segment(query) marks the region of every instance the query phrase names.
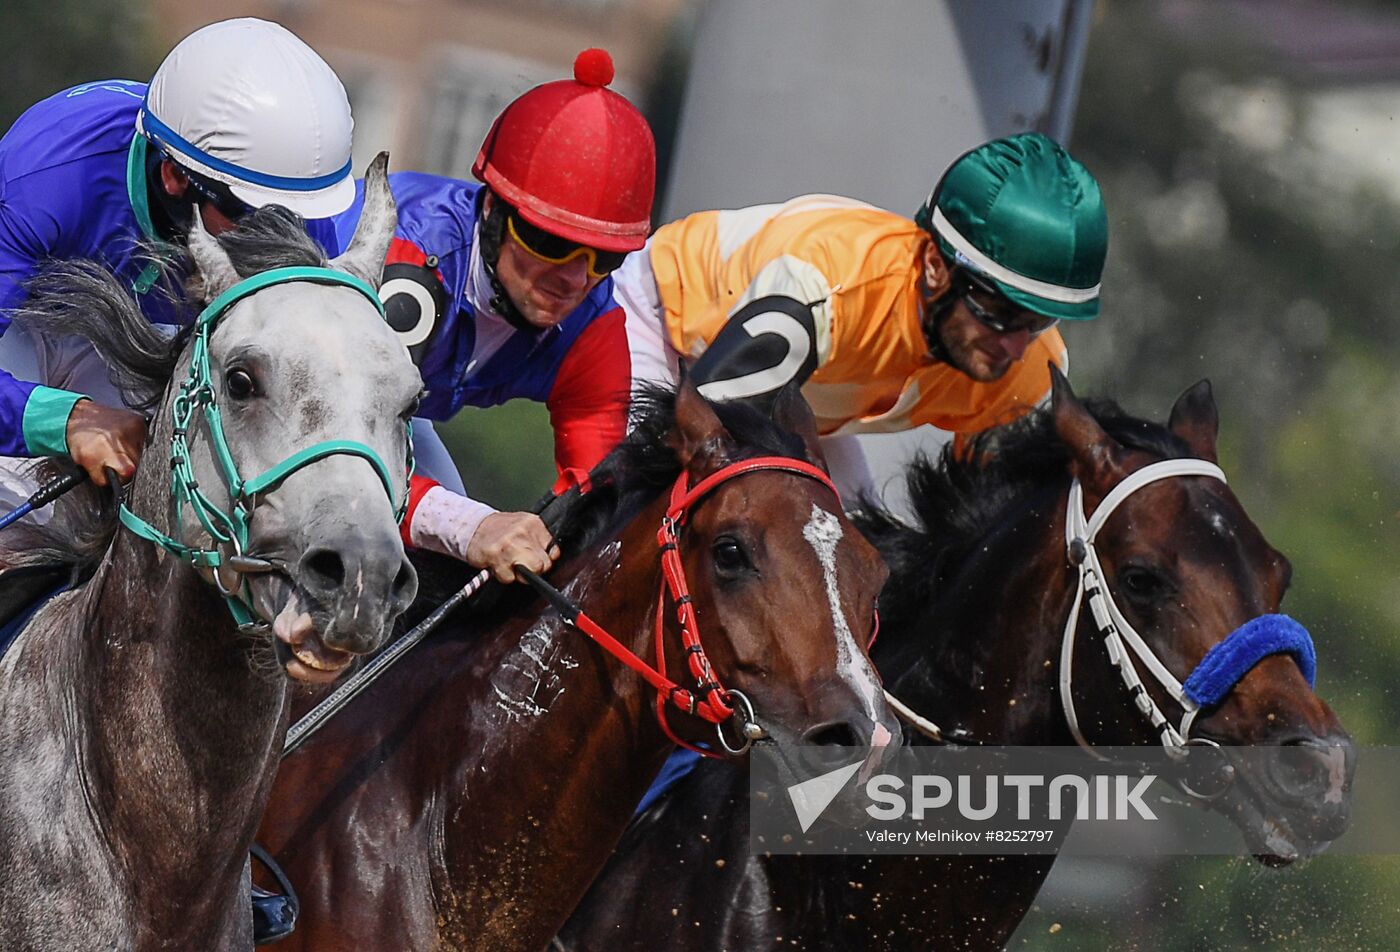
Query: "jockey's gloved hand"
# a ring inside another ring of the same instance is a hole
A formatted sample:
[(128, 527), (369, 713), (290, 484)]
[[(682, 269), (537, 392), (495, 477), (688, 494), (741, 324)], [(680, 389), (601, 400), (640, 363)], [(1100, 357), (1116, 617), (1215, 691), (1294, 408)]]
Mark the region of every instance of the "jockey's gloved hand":
[(408, 540), (415, 546), (455, 557), (477, 567), (489, 569), (498, 580), (509, 583), (517, 580), (512, 566), (517, 564), (537, 572), (546, 572), (560, 553), (542, 519), (531, 513), (506, 513), (436, 485), (426, 493), (412, 511)]
[(96, 485), (107, 486), (108, 470), (114, 472), (121, 482), (127, 482), (133, 476), (144, 445), (148, 423), (142, 414), (126, 409), (105, 406), (84, 398), (74, 405), (67, 421), (66, 437), (70, 458), (85, 471)]

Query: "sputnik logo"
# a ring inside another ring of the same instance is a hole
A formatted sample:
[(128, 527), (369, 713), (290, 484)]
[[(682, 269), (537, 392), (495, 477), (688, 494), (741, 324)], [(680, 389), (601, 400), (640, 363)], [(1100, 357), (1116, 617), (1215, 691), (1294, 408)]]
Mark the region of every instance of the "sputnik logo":
[(788, 787), (787, 791), (803, 833), (807, 832), (865, 762), (858, 761), (819, 776)]

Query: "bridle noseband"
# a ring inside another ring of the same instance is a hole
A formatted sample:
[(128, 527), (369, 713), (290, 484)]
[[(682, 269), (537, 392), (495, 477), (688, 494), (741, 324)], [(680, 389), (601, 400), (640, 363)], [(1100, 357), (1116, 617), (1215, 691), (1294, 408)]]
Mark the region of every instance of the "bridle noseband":
[[(687, 666), (696, 686), (693, 691), (677, 689), (656, 696), (656, 714), (664, 732), (674, 743), (709, 756), (719, 756), (683, 741), (672, 732), (666, 717), (666, 702), (715, 724), (718, 740), (727, 753), (737, 756), (747, 751), (754, 741), (767, 735), (756, 721), (752, 702), (740, 692), (723, 688), (714, 672), (701, 644), (698, 624), (679, 551), (679, 536), (691, 510), (715, 489), (734, 478), (757, 471), (783, 471), (819, 481), (839, 497), (839, 493), (828, 475), (818, 467), (804, 461), (781, 457), (759, 457), (730, 464), (688, 488), (688, 476), (683, 470), (672, 488), (669, 505), (657, 537), (661, 554), (662, 580), (657, 602), (655, 640), (658, 673), (665, 678), (664, 624), (665, 602), (668, 592), (674, 604)], [(736, 716), (736, 710), (741, 718), (741, 743), (737, 746), (729, 744), (722, 725)]]
[[(272, 490), (293, 473), (317, 461), (333, 455), (359, 456), (371, 464), (393, 503), (395, 497), (391, 472), (376, 452), (366, 444), (347, 440), (322, 441), (295, 453), (254, 478), (242, 479), (225, 436), (210, 365), (209, 341), (216, 325), (234, 304), (269, 286), (293, 282), (305, 282), (353, 288), (371, 302), (383, 318), (385, 308), (371, 285), (350, 274), (327, 267), (285, 267), (266, 271), (238, 282), (214, 299), (197, 318), (189, 372), (173, 401), (170, 451), (172, 535), (167, 535), (121, 504), (118, 518), (130, 531), (179, 557), (197, 569), (209, 569), (237, 624), (244, 629), (259, 627), (249, 598), (242, 595), (244, 574), (271, 570), (272, 565), (247, 554), (250, 526), (258, 495)], [(232, 512), (224, 512), (199, 489), (190, 452), (189, 437), (201, 409), (209, 431), (212, 453), (229, 494)], [(185, 507), (190, 508), (211, 540), (208, 547), (189, 546), (178, 541)], [(240, 581), (231, 588), (225, 586), (219, 568), (233, 569)], [(403, 499), (396, 505), (396, 518), (401, 520), (407, 505), (407, 481)], [(407, 472), (413, 471), (412, 434), (409, 428)]]

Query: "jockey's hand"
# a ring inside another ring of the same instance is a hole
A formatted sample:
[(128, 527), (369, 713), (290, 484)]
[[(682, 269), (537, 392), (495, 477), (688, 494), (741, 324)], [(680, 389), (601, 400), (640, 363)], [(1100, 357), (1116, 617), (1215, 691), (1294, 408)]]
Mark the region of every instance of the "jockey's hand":
[(67, 423), (66, 436), (70, 458), (85, 471), (97, 486), (108, 485), (107, 469), (112, 470), (125, 483), (134, 475), (146, 439), (147, 423), (143, 415), (127, 409), (104, 406), (89, 399), (83, 399), (74, 404)]
[(489, 569), (499, 581), (509, 583), (518, 580), (512, 566), (518, 565), (538, 573), (546, 572), (560, 553), (543, 521), (534, 513), (512, 512), (496, 512), (484, 518), (471, 538), (466, 551), (466, 561), (475, 566)]

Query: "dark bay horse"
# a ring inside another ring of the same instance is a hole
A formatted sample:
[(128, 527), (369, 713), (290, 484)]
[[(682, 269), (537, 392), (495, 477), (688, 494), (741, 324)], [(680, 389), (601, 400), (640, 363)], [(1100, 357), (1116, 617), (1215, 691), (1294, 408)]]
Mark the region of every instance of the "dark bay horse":
[[(611, 851), (672, 745), (657, 723), (652, 687), (525, 592), (511, 591), (494, 611), (469, 613), (407, 656), (284, 763), (258, 840), (271, 850), (301, 891), (301, 921), (287, 949), (540, 949), (548, 943)], [(702, 640), (717, 679), (749, 698), (768, 737), (786, 742), (886, 745), (897, 730), (863, 649), (885, 571), (874, 550), (847, 521), (826, 479), (788, 470), (795, 460), (818, 460), (812, 416), (795, 392), (779, 403), (772, 421), (745, 406), (710, 404), (686, 383), (675, 394), (653, 393), (633, 433), (602, 465), (590, 490), (563, 516), (562, 550), (579, 553), (553, 570), (550, 579), (636, 654), (654, 663), (659, 641), (671, 671), (684, 670), (670, 596), (665, 596), (657, 540), (678, 485), (710, 486), (689, 510), (678, 546)], [(681, 739), (716, 742), (715, 726), (674, 712), (667, 714)], [(457, 586), (469, 576), (460, 565), (452, 572)], [(744, 472), (753, 458), (769, 458), (759, 469)]]
[[(1207, 384), (1198, 385), (1178, 400), (1166, 428), (1124, 415), (1109, 403), (1085, 410), (1060, 378), (1052, 405), (977, 448), (995, 454), (979, 465), (944, 456), (938, 465), (918, 464), (910, 471), (910, 495), (921, 524), (915, 529), (879, 512), (856, 519), (890, 565), (891, 576), (881, 596), (882, 631), (872, 654), (891, 694), (956, 741), (1035, 746), (1074, 745), (1060, 695), (1061, 640), (1075, 599), (1078, 576), (1066, 553), (1066, 505), (1073, 475), (1080, 479), (1090, 514), (1127, 478), (1164, 459), (1215, 460), (1216, 409)], [(559, 938), (557, 948), (569, 950), (994, 949), (1002, 947), (1024, 916), (1053, 863), (1053, 856), (750, 857), (746, 779), (723, 764), (705, 764), (638, 820)], [(1095, 541), (1109, 587), (1131, 625), (1176, 675), (1192, 670), (1212, 646), (1248, 620), (1277, 610), (1289, 580), (1289, 563), (1269, 546), (1223, 481), (1197, 475), (1160, 479), (1124, 498)], [(1185, 734), (1224, 745), (1288, 745), (1297, 752), (1293, 771), (1270, 774), (1240, 766), (1238, 780), (1216, 806), (1231, 816), (1253, 852), (1274, 865), (1318, 851), (1345, 829), (1352, 762), (1350, 740), (1289, 655), (1261, 659), (1216, 706), (1205, 709)], [(1093, 745), (1159, 744), (1159, 731), (1134, 708), (1086, 609), (1082, 614), (1072, 682), (1079, 728)], [(1156, 682), (1143, 676), (1158, 709), (1175, 714), (1181, 710)]]
[[(29, 536), (5, 561), (21, 565), (58, 554), (86, 568), (91, 577), (38, 610), (0, 662), (0, 910), (4, 948), (32, 950), (244, 950), (252, 947), (247, 854), (281, 755), (287, 675), (324, 682), (356, 655), (380, 646), (418, 584), (398, 539), (395, 510), (407, 489), (405, 413), (412, 411), (422, 382), (383, 316), (374, 291), (396, 217), (381, 162), (370, 172), (370, 213), (347, 252), (332, 263), (284, 208), (261, 209), (218, 243), (196, 226), (189, 240), (201, 300), (214, 302), (194, 326), (171, 342), (148, 325), (125, 290), (95, 265), (64, 263), (39, 281), (19, 318), (42, 334), (81, 334), (91, 341), (135, 399), (157, 410), (147, 450), (121, 510), (95, 492), (65, 505), (42, 541)], [(58, 532), (67, 523), (82, 539)]]

